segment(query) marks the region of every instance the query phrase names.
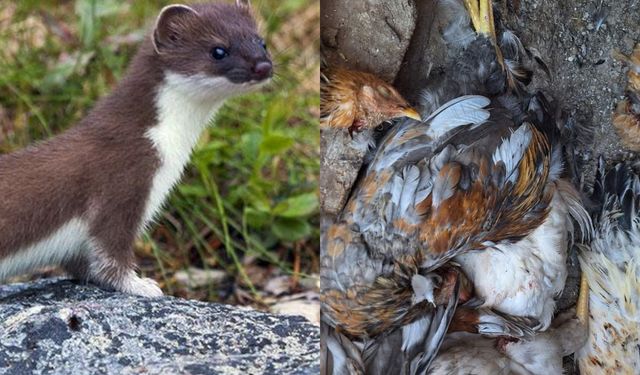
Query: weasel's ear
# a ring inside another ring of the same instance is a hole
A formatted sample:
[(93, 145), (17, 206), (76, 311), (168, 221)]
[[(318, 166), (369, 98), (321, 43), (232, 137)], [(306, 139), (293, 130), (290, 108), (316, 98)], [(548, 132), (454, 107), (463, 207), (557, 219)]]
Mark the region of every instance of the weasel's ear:
[(179, 4), (175, 4), (164, 7), (157, 18), (153, 34), (153, 42), (154, 48), (157, 53), (161, 53), (162, 49), (174, 43), (180, 39), (178, 24), (191, 13), (198, 15), (197, 12), (192, 8), (188, 6)]
[(249, 8), (251, 7), (250, 2), (250, 0), (236, 0), (236, 5), (240, 7), (244, 7)]

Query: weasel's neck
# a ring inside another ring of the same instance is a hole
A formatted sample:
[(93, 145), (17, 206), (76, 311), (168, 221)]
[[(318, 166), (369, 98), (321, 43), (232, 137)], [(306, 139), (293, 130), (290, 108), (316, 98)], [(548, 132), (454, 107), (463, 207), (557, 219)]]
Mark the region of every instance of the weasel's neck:
[(153, 178), (151, 189), (146, 205), (142, 224), (145, 225), (151, 221), (160, 208), (173, 187), (179, 180), (194, 148), (202, 132), (207, 126), (223, 103), (227, 96), (222, 93), (218, 95), (211, 91), (199, 90), (195, 83), (198, 78), (188, 78), (174, 74), (168, 73), (157, 91), (155, 104), (157, 113), (157, 123), (146, 131), (145, 135), (152, 143), (157, 152), (160, 159), (160, 165)]

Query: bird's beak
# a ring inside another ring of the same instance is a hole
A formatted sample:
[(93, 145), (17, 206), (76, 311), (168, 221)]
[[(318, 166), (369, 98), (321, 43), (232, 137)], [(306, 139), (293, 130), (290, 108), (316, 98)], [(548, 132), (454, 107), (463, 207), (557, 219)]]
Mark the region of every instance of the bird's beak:
[(401, 114), (406, 117), (419, 121), (422, 121), (420, 114), (414, 109), (410, 107), (402, 110)]

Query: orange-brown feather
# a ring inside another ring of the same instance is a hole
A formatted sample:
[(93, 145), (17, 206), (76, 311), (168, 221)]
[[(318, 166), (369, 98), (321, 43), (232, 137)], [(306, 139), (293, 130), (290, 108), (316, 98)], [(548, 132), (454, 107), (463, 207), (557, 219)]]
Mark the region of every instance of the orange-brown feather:
[(403, 116), (403, 110), (408, 109), (409, 105), (393, 86), (385, 82), (373, 74), (339, 68), (323, 70), (324, 78), (321, 87), (321, 127), (346, 128), (359, 127), (372, 128), (377, 126), (384, 121)]
[(461, 332), (478, 333), (477, 329), (477, 325), (479, 322), (479, 314), (478, 310), (469, 308), (462, 307), (458, 307), (455, 312), (452, 319), (448, 329), (448, 333), (457, 332)]
[[(640, 152), (640, 112), (634, 110), (632, 103), (640, 98), (640, 42), (635, 47), (632, 54), (627, 57), (617, 52), (616, 58), (625, 62), (630, 66), (627, 76), (628, 82), (626, 89), (627, 93), (627, 97), (618, 103), (613, 114), (613, 124), (624, 146), (633, 151)], [(640, 103), (635, 103), (637, 107)]]
[[(506, 182), (497, 185), (493, 180), (493, 173), (500, 173), (487, 155), (478, 161), (478, 170), (474, 179), (465, 190), (458, 186), (462, 173), (462, 166), (456, 162), (445, 164), (440, 170), (438, 179), (444, 179), (454, 186), (452, 195), (434, 207), (432, 194), (414, 207), (423, 221), (413, 224), (398, 218), (392, 223), (395, 229), (400, 230), (410, 236), (417, 230), (420, 241), (426, 245), (420, 250), (394, 259), (394, 269), (392, 274), (378, 277), (372, 285), (356, 285), (343, 292), (335, 290), (328, 291), (323, 296), (324, 311), (330, 315), (341, 331), (356, 337), (371, 337), (411, 322), (428, 312), (432, 305), (420, 303), (412, 306), (412, 276), (419, 273), (429, 259), (448, 259), (447, 254), (473, 249), (481, 250), (487, 247), (487, 241), (496, 243), (525, 237), (545, 220), (555, 184), (546, 183), (549, 175), (551, 151), (548, 139), (538, 129), (531, 127), (531, 140), (518, 167), (518, 177), (514, 183)], [(452, 329), (473, 330), (477, 321), (477, 312), (461, 310)], [(366, 177), (362, 188), (373, 194), (381, 180), (388, 181), (391, 174), (387, 172), (376, 175), (372, 174)], [(451, 284), (444, 281), (440, 287), (441, 296), (451, 295), (446, 286)], [(440, 265), (437, 273), (447, 269)]]
[[(410, 323), (432, 310), (433, 306), (430, 302), (424, 301), (412, 304), (413, 290), (411, 284), (412, 276), (417, 273), (421, 259), (419, 255), (402, 257), (394, 262), (394, 269), (391, 275), (378, 277), (373, 285), (367, 286), (354, 286), (344, 293), (336, 290), (330, 290), (323, 294), (321, 298), (324, 308), (323, 312), (330, 315), (332, 319), (338, 323), (336, 328), (346, 334), (356, 337), (374, 337), (385, 332)], [(434, 297), (437, 304), (445, 304), (454, 291), (459, 275), (459, 268), (446, 266), (436, 271), (443, 280), (435, 290)]]

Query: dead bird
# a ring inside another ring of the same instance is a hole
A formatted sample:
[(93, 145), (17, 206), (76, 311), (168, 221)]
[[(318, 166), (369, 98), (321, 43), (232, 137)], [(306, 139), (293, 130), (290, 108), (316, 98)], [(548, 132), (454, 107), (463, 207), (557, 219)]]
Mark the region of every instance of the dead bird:
[[(424, 90), (422, 106), (423, 123), (405, 121), (394, 126), (380, 143), (372, 160), (338, 220), (323, 233), (321, 249), (322, 324), (326, 326), (327, 350), (323, 357), (340, 359), (324, 370), (328, 373), (354, 372), (417, 374), (426, 373), (455, 314), (459, 297), (459, 288), (450, 288), (435, 271), (453, 259), (460, 263), (486, 307), (502, 312), (506, 316), (487, 333), (502, 335), (521, 318), (531, 317), (538, 322), (536, 329), (543, 330), (550, 326), (557, 294), (563, 289), (567, 271), (565, 262), (568, 239), (573, 230), (572, 216), (586, 232), (591, 223), (576, 189), (563, 178), (562, 143), (554, 109), (541, 93), (527, 93), (524, 89), (532, 74), (522, 62), (525, 55), (511, 34), (496, 42), (490, 1), (466, 2), (467, 10), (457, 1), (441, 1), (439, 9), (450, 16), (452, 28), (443, 31), (452, 59), (442, 77)], [(469, 23), (468, 11), (472, 15), (477, 34), (460, 26)], [(531, 332), (525, 326), (519, 333)]]
[[(420, 120), (418, 112), (409, 105), (393, 86), (372, 74), (340, 68), (331, 68), (322, 63), (321, 82), (321, 116), (320, 120), (321, 130), (321, 160), (320, 193), (322, 214), (336, 215), (343, 207), (361, 167), (365, 163), (375, 145), (374, 129), (383, 123), (401, 117), (407, 117)], [(325, 192), (331, 192), (329, 197)]]
[(439, 354), (432, 363), (429, 374), (436, 375), (481, 375), (490, 374), (499, 375), (522, 374), (540, 375), (563, 374), (563, 357), (574, 353), (583, 346), (587, 339), (588, 333), (587, 324), (574, 316), (575, 311), (568, 311), (555, 318), (550, 329), (533, 336), (530, 340), (515, 339), (506, 337), (490, 338), (475, 334), (463, 333), (456, 333), (448, 335), (441, 346)]
[(618, 103), (613, 115), (613, 124), (617, 131), (623, 145), (632, 151), (640, 152), (640, 43), (637, 43), (631, 56), (625, 56), (620, 53), (616, 53), (615, 57), (628, 65), (629, 69), (627, 74), (628, 78), (628, 82), (625, 93), (625, 98)]
[(592, 197), (593, 201), (598, 204), (598, 208), (594, 213), (595, 228), (591, 242), (582, 248), (579, 254), (581, 269), (589, 283), (590, 291), (588, 323), (590, 332), (587, 344), (575, 355), (581, 374), (630, 374), (637, 373), (640, 363), (638, 352), (640, 344), (640, 253), (640, 180), (627, 163), (623, 163), (607, 168), (603, 159), (600, 157)]
[(420, 116), (416, 110), (412, 108), (393, 86), (385, 82), (373, 74), (341, 68), (325, 68), (322, 73), (321, 80), (321, 127), (327, 127), (348, 129), (350, 132), (359, 131), (366, 128), (375, 128), (383, 122), (400, 117), (408, 117), (420, 121)]

